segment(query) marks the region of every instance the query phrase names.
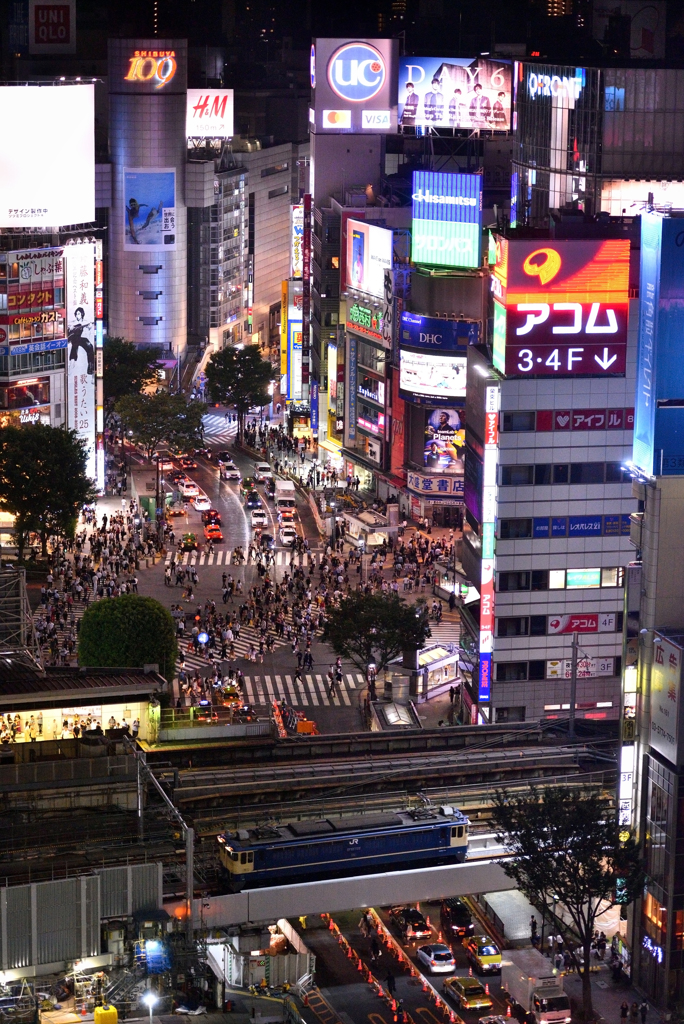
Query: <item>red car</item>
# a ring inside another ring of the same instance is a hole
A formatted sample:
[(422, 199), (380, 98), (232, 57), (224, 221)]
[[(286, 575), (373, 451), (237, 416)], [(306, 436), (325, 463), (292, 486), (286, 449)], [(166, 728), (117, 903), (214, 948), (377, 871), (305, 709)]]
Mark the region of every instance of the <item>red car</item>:
[(204, 536), (208, 541), (221, 542), (223, 541), (223, 535), (219, 526), (214, 523), (207, 524), (204, 529)]

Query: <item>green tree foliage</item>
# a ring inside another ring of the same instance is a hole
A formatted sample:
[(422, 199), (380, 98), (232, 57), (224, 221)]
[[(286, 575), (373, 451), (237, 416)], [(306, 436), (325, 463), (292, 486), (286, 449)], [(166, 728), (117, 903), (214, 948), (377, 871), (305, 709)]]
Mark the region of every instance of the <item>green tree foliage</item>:
[(550, 926), (560, 931), (568, 948), (580, 945), (584, 956), (574, 958), (582, 978), (584, 1019), (589, 1021), (593, 1016), (589, 968), (592, 936), (600, 914), (618, 898), (620, 903), (632, 903), (643, 886), (643, 870), (635, 840), (627, 833), (621, 834), (613, 804), (606, 798), (564, 787), (557, 787), (538, 792), (533, 789), (527, 795), (510, 797), (504, 792), (497, 794), (492, 816), (499, 842), (514, 854), (513, 859), (502, 862), (503, 869), (533, 905), (541, 910), (549, 923), (557, 915)]
[(339, 607), (332, 609), (326, 623), (323, 640), (330, 645), (337, 655), (352, 661), (364, 673), (369, 663), (374, 662), (379, 672), (404, 651), (420, 649), (431, 634), (426, 609), (409, 605), (397, 595), (370, 595), (355, 592), (341, 601)]
[(227, 347), (211, 356), (206, 368), (206, 373), (210, 397), (216, 403), (235, 408), (238, 418), (238, 440), (242, 441), (245, 417), (250, 408), (266, 406), (270, 401), (268, 386), (276, 377), (271, 363), (263, 358), (257, 346), (250, 344), (241, 349)]
[(43, 556), (47, 554), (47, 541), (50, 536), (73, 537), (78, 515), (83, 504), (94, 499), (95, 494), (92, 484), (86, 473), (86, 443), (74, 432), (38, 423), (19, 427), (9, 426), (0, 429), (0, 508), (15, 516), (15, 534), (21, 559), (28, 534), (34, 532), (40, 535)]
[(202, 419), (207, 407), (199, 402), (187, 402), (183, 395), (170, 395), (166, 390), (153, 395), (143, 394), (129, 395), (122, 398), (116, 403), (116, 411), (121, 418), (126, 432), (132, 434), (132, 440), (143, 447), (150, 458), (160, 444), (164, 443), (183, 449), (202, 446)]
[(169, 611), (156, 599), (134, 594), (96, 601), (86, 610), (82, 619), (78, 645), (78, 665), (89, 667), (141, 668), (148, 664), (158, 664), (160, 672), (168, 681), (173, 679), (178, 651), (173, 620)]
[(143, 388), (155, 383), (157, 379), (157, 370), (161, 368), (158, 362), (158, 349), (148, 346), (138, 347), (120, 337), (107, 337), (104, 342), (103, 359), (104, 396), (107, 403), (112, 403), (127, 395), (139, 393)]

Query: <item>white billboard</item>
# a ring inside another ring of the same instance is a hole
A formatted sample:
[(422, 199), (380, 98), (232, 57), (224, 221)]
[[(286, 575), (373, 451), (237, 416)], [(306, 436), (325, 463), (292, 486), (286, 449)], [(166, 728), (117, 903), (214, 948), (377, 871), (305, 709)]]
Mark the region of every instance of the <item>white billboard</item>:
[(653, 661), (651, 673), (651, 729), (650, 746), (674, 765), (678, 765), (679, 713), (680, 685), (682, 662), (682, 647), (662, 637), (659, 642), (653, 644)]
[(186, 138), (230, 138), (234, 135), (233, 96), (233, 89), (188, 89), (186, 105)]
[(64, 256), (66, 267), (67, 335), (68, 342), (67, 363), (68, 387), (67, 391), (68, 427), (76, 431), (79, 437), (86, 441), (88, 458), (87, 465), (88, 477), (96, 480), (95, 447), (96, 422), (95, 417), (95, 264), (96, 248), (94, 242), (64, 247)]
[(303, 204), (296, 204), (291, 207), (291, 246), (290, 277), (300, 279), (303, 277), (303, 246), (304, 224), (304, 209)]
[[(95, 216), (94, 97), (94, 87), (89, 85), (0, 86), (0, 135), (6, 142), (0, 149), (0, 228), (34, 227), (47, 228), (92, 222)], [(28, 149), (18, 141), (27, 138), (33, 140)]]
[(391, 230), (377, 227), (365, 222), (350, 219), (347, 223), (346, 282), (349, 287), (378, 298), (383, 298), (385, 293), (384, 282), (385, 270), (392, 270), (393, 262), (393, 234)]

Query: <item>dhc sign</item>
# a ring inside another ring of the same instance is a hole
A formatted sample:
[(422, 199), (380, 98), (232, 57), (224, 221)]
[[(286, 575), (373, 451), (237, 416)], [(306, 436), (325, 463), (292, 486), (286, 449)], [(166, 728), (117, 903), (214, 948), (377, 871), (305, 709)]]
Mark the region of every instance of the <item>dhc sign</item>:
[(400, 342), (402, 347), (414, 347), (439, 352), (447, 352), (461, 349), (465, 346), (479, 343), (479, 326), (478, 322), (449, 320), (422, 316), (404, 311), (401, 316), (401, 335)]
[(361, 42), (349, 42), (334, 52), (328, 63), (328, 82), (334, 93), (346, 102), (354, 103), (367, 102), (374, 98), (384, 87), (387, 74), (385, 62), (380, 52), (369, 44)]

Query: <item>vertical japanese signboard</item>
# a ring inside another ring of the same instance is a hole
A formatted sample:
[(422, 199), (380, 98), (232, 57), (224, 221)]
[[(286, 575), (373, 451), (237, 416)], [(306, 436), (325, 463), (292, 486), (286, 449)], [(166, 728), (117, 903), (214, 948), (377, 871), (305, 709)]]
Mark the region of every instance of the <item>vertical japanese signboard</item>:
[(485, 390), (485, 434), (482, 511), (482, 552), (481, 573), (478, 702), (482, 703), (491, 701), (491, 685), (495, 595), (494, 590), (494, 536), (496, 519), (497, 499), (498, 427), (500, 392), (498, 385), (488, 385)]
[(65, 248), (67, 304), (67, 393), (68, 427), (86, 442), (88, 476), (96, 480), (95, 435), (96, 431), (95, 414), (95, 342), (96, 330), (95, 303), (95, 243), (83, 243)]
[(303, 230), (302, 253), (302, 380), (308, 391), (310, 348), (310, 321), (311, 299), (311, 246), (312, 224), (312, 197), (310, 193), (306, 193), (303, 198)]

